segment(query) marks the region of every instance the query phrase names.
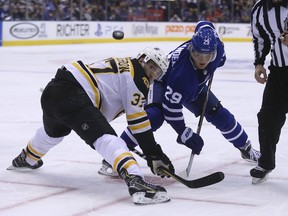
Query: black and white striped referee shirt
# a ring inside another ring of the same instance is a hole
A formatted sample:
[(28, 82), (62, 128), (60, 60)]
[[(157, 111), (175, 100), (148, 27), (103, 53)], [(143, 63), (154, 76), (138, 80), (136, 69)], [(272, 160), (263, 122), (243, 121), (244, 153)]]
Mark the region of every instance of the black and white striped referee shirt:
[(255, 60), (254, 65), (260, 64), (264, 65), (265, 59), (271, 49), (271, 64), (277, 67), (281, 67), (288, 66), (288, 46), (281, 43), (280, 36), (284, 29), (288, 29), (287, 25), (288, 19), (288, 0), (282, 0), (282, 2), (277, 4), (273, 4), (271, 0), (259, 0), (253, 7), (251, 13), (251, 29), (253, 37)]

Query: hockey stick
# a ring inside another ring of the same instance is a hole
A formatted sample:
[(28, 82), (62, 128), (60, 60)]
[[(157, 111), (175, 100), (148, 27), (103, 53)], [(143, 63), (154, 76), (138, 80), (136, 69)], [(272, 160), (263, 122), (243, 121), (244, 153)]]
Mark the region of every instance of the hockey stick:
[[(206, 94), (204, 103), (201, 115), (200, 116), (199, 121), (197, 127), (197, 132), (196, 132), (199, 136), (200, 134), (200, 132), (202, 127), (203, 121), (205, 114), (208, 101), (209, 97), (209, 94), (211, 87), (213, 79), (213, 73), (208, 83), (207, 92)], [(188, 165), (186, 169), (186, 174), (188, 178), (191, 170), (192, 164), (194, 158), (194, 154), (192, 150), (190, 157)]]
[[(214, 73), (213, 73), (209, 81), (207, 91), (205, 98), (205, 100), (203, 106), (202, 113), (201, 113), (197, 127), (197, 134), (200, 135), (200, 132), (202, 127), (203, 121), (205, 114), (208, 101), (209, 97), (209, 93), (211, 88)], [(187, 168), (186, 169), (186, 173), (187, 177), (189, 177), (192, 165), (194, 158), (194, 154), (192, 150), (190, 157)], [(220, 40), (222, 39), (225, 32), (225, 27), (221, 26), (219, 28), (219, 36)]]
[[(180, 183), (181, 183), (189, 188), (198, 188), (207, 186), (215, 184), (223, 180), (225, 176), (223, 172), (216, 172), (198, 179), (191, 180), (187, 180), (182, 178), (174, 173), (172, 173), (167, 169), (166, 168), (161, 166), (160, 168), (159, 166), (160, 171), (171, 177)], [(146, 159), (146, 156), (141, 152), (136, 149), (131, 149), (131, 150), (142, 158)]]

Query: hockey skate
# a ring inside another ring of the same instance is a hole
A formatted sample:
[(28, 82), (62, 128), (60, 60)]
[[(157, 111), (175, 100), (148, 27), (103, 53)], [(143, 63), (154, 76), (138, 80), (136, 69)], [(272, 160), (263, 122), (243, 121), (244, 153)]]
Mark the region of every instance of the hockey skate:
[(260, 152), (252, 148), (250, 140), (248, 140), (245, 145), (246, 146), (244, 146), (240, 148), (239, 149), (241, 153), (241, 157), (246, 161), (248, 162), (257, 163), (259, 158), (260, 158), (261, 154)]
[(126, 169), (122, 169), (119, 174), (122, 179), (124, 179), (127, 185), (129, 190), (129, 194), (132, 196), (134, 204), (139, 205), (157, 204), (162, 203), (169, 202), (170, 200), (165, 189), (165, 188), (162, 187), (158, 185), (151, 184), (147, 182), (140, 176), (134, 175), (130, 175), (128, 174)]
[(26, 154), (25, 150), (23, 149), (21, 153), (12, 161), (12, 165), (6, 169), (9, 170), (14, 170), (25, 171), (35, 169), (37, 169), (43, 165), (43, 161), (41, 159), (37, 161), (38, 162), (34, 165), (33, 166), (27, 163), (25, 159), (27, 155)]
[(114, 171), (112, 167), (107, 161), (103, 159), (102, 162), (102, 166), (98, 172), (99, 174), (112, 177), (119, 177), (118, 173)]
[(263, 167), (258, 166), (250, 170), (250, 174), (252, 177), (252, 184), (258, 184), (263, 182), (267, 180), (269, 175), (269, 173), (273, 170), (268, 170), (261, 168)]

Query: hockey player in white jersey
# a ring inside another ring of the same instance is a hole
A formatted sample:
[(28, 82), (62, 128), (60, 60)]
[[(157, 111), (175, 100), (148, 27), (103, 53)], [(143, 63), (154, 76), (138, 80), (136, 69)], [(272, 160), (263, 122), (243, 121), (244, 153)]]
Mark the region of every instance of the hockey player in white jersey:
[(158, 185), (154, 185), (146, 182), (138, 164), (122, 139), (118, 137), (109, 122), (125, 112), (128, 126), (136, 138), (147, 159), (147, 164), (155, 175), (166, 176), (158, 169), (160, 165), (174, 172), (174, 168), (170, 160), (162, 151), (160, 145), (156, 143), (151, 128), (150, 122), (143, 108), (148, 92), (150, 83), (156, 79), (160, 79), (166, 71), (168, 66), (168, 61), (165, 54), (158, 48), (147, 47), (135, 58), (110, 58), (90, 64), (86, 64), (81, 61), (66, 64), (57, 70), (56, 75), (45, 88), (41, 97), (41, 104), (43, 112), (43, 127), (39, 128), (19, 155), (13, 160), (9, 170), (37, 169), (43, 165), (42, 157), (52, 148), (58, 144), (73, 130), (89, 145), (99, 153), (113, 168), (126, 183), (135, 204), (152, 204), (166, 202), (170, 200), (165, 189)]

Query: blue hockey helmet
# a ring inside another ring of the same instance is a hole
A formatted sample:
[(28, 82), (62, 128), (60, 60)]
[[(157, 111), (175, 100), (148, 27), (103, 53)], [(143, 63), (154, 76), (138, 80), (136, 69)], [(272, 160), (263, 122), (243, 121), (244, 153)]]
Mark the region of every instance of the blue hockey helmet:
[(217, 34), (215, 30), (209, 25), (204, 25), (200, 27), (194, 34), (191, 41), (191, 46), (190, 46), (192, 50), (190, 51), (195, 51), (199, 53), (207, 54), (211, 54), (216, 53), (218, 43), (217, 40), (218, 35)]

